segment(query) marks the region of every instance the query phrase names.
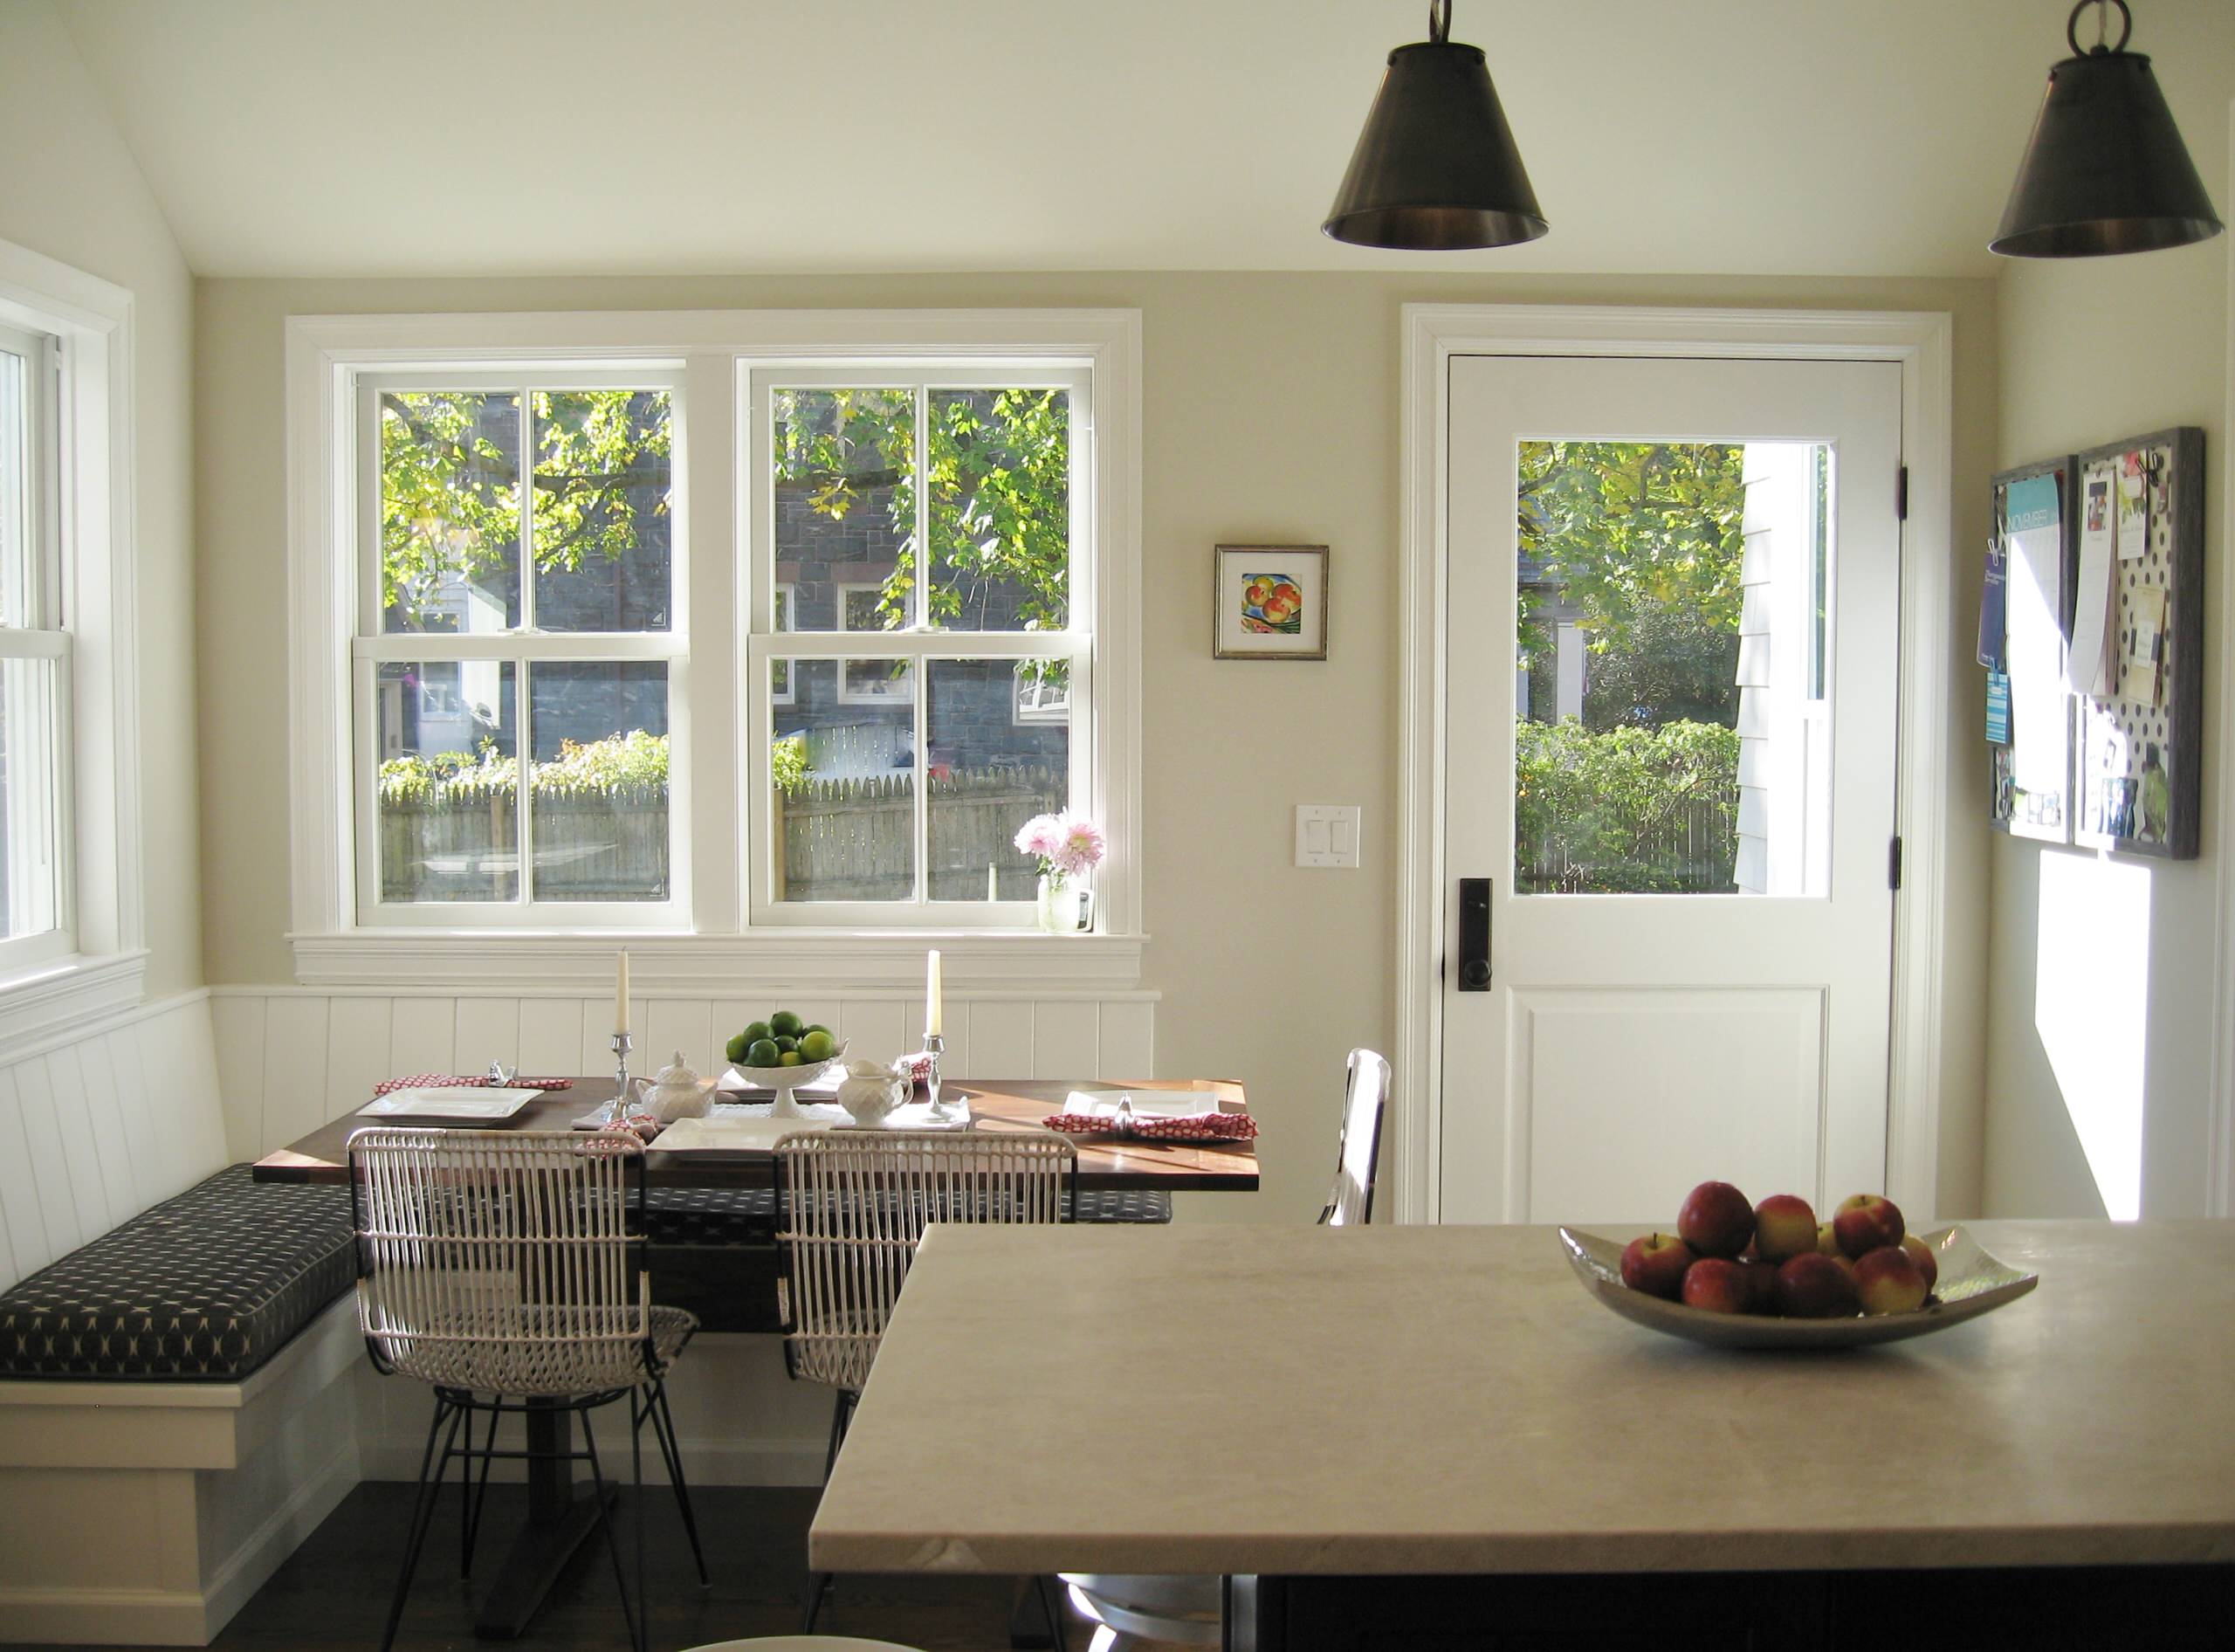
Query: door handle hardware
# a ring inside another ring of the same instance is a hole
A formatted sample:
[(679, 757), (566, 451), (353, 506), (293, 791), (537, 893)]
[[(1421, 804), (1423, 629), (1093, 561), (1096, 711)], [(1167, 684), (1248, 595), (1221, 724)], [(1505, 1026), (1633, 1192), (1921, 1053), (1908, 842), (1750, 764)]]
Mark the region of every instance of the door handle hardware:
[(1491, 981), (1490, 945), (1491, 941), (1490, 879), (1478, 878), (1460, 878), (1459, 942), (1459, 991), (1482, 992), (1489, 990)]

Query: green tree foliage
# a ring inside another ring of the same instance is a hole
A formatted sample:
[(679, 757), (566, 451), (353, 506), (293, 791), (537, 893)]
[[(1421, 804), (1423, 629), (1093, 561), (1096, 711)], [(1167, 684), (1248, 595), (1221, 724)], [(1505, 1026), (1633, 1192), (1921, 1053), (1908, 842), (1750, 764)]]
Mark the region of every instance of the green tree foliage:
[(1523, 719), (1516, 726), (1516, 820), (1520, 880), (1533, 891), (1631, 892), (1726, 891), (1730, 888), (1736, 854), (1738, 735), (1721, 725), (1679, 719), (1657, 728), (1626, 726), (1595, 733), (1571, 719), (1548, 724)]
[[(382, 489), (382, 604), (405, 630), (430, 630), (433, 598), (447, 580), (502, 583), (518, 575), (521, 521), (519, 396), (510, 393), (389, 390), (379, 394)], [(650, 489), (650, 513), (664, 517), (670, 507), (671, 422), (669, 394), (663, 390), (531, 391), (533, 567), (545, 573), (578, 570), (595, 560), (617, 561), (638, 542), (640, 497)]]
[(1520, 553), (1538, 566), (1541, 586), (1521, 591), (1520, 643), (1533, 668), (1551, 653), (1551, 629), (1544, 611), (1552, 589), (1578, 610), (1592, 655), (1585, 720), (1594, 728), (1701, 716), (1728, 721), (1735, 713), (1736, 639), (1743, 598), (1743, 448), (1736, 444), (1525, 442), (1520, 454), (1518, 516)]

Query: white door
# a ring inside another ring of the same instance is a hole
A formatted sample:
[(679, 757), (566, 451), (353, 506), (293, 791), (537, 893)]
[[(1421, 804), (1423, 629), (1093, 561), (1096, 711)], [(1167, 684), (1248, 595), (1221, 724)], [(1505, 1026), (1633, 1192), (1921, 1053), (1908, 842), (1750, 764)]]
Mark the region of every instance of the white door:
[(1710, 1177), (1735, 1182), (1754, 1198), (1795, 1191), (1818, 1205), (1885, 1184), (1897, 686), (1901, 369), (1898, 363), (1461, 355), (1449, 367), (1446, 938), (1440, 1207), (1445, 1220), (1671, 1223), (1685, 1190)]

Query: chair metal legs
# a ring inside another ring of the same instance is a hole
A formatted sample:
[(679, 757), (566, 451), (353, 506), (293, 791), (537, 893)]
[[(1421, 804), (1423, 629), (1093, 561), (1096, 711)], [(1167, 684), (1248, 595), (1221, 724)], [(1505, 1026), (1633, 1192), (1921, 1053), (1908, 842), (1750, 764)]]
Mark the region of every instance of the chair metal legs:
[[(414, 1508), (405, 1554), (383, 1633), (381, 1652), (390, 1652), (428, 1529), (464, 1408), (452, 1403), (438, 1393), (436, 1411), (430, 1426), (416, 1484)], [(430, 1468), (436, 1459), (436, 1442), (448, 1422), (449, 1433), (444, 1439), (440, 1467), (430, 1480)]]
[(638, 1425), (647, 1419), (651, 1422), (669, 1479), (676, 1495), (702, 1587), (712, 1585), (679, 1455), (679, 1444), (663, 1380), (655, 1380), (650, 1386), (644, 1402), (636, 1419)]
[[(828, 1483), (844, 1439), (858, 1395), (842, 1388), (836, 1393), (826, 1459), (824, 1481)], [(834, 1581), (830, 1573), (809, 1571), (803, 1610), (803, 1635), (813, 1635), (821, 1609)]]
[[(624, 1561), (606, 1502), (602, 1467), (595, 1445), (591, 1416), (586, 1408), (581, 1417), (587, 1456), (592, 1469), (592, 1484), (598, 1525), (605, 1538), (630, 1633), (630, 1641), (635, 1652), (646, 1652), (643, 1628), (636, 1607), (631, 1605)], [(641, 1458), (637, 1463), (637, 1479), (633, 1490), (641, 1521)]]

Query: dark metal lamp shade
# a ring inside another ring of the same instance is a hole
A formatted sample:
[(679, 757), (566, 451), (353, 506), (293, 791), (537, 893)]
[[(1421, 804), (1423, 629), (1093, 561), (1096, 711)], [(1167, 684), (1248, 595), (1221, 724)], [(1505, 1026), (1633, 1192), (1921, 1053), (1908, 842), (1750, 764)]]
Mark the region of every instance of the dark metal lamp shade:
[(1357, 244), (1407, 250), (1477, 249), (1518, 244), (1544, 236), (1548, 231), (1479, 48), (1450, 43), (1434, 27), (1434, 39), (1395, 49), (1324, 230), (1333, 238)]
[[(2057, 63), (2051, 71), (2048, 89), (1991, 250), (2015, 258), (2067, 258), (2122, 254), (2182, 245), (2211, 237), (2224, 229), (2187, 151), (2146, 55), (2125, 52), (2123, 36), (2117, 48), (2101, 46)], [(2081, 9), (2096, 0), (2083, 0), (2068, 24), (2068, 37)]]

